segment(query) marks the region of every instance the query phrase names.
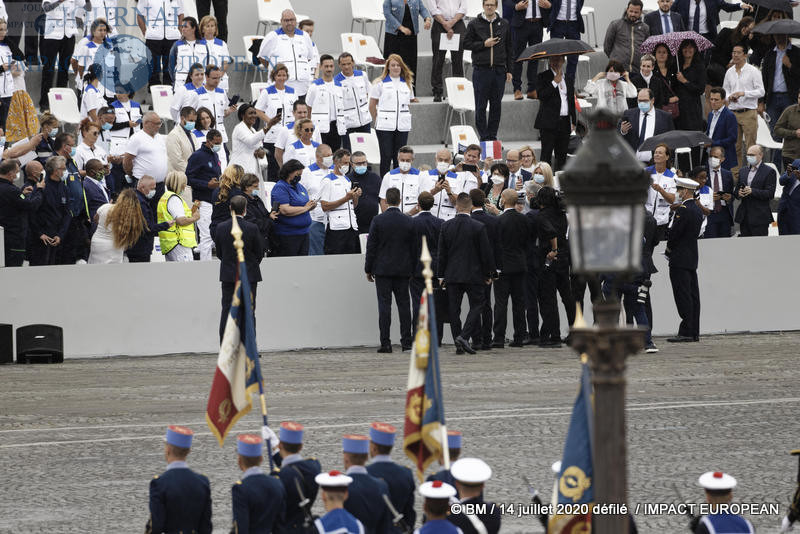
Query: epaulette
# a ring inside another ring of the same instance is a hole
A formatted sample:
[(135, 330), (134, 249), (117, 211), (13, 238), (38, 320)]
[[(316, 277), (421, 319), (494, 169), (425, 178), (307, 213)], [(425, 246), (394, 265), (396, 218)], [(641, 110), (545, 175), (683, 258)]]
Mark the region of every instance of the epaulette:
[(154, 475), (153, 478), (154, 480), (159, 478), (159, 475)]
[(242, 481), (240, 480), (238, 480), (234, 483), (237, 485), (241, 485), (242, 483)]
[[(317, 458), (312, 456), (311, 456), (306, 459), (317, 461)], [(793, 454), (800, 454), (800, 450), (796, 450), (798, 451), (793, 451), (792, 455)]]

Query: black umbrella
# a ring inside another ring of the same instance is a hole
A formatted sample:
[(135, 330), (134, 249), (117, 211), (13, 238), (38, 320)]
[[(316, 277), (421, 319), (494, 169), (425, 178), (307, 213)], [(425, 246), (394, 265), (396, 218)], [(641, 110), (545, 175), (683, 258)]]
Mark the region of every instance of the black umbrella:
[(671, 149), (701, 146), (711, 144), (713, 140), (700, 131), (688, 130), (674, 130), (650, 137), (639, 147), (638, 151), (653, 151), (658, 144), (665, 144)]
[(800, 37), (800, 22), (789, 19), (780, 19), (761, 23), (754, 27), (752, 31), (755, 33), (770, 35), (786, 35), (792, 37)]
[(770, 10), (778, 10), (790, 13), (794, 10), (793, 9), (789, 0), (748, 0), (748, 4), (762, 8)]
[(576, 55), (595, 51), (590, 45), (580, 40), (554, 38), (547, 41), (526, 48), (518, 57), (517, 61), (525, 61), (542, 59), (553, 56), (568, 55)]

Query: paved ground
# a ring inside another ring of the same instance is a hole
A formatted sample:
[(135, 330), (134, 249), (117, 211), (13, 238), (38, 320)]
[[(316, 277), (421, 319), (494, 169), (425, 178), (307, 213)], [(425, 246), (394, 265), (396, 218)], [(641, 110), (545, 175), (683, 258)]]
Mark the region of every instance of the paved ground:
[[(221, 450), (203, 421), (205, 405), (215, 363), (214, 355), (174, 355), (157, 357), (74, 360), (58, 366), (2, 366), (0, 374), (0, 532), (141, 532), (147, 519), (148, 480), (163, 469), (162, 439), (165, 424), (186, 424), (198, 432), (189, 464), (211, 477), (216, 532), (227, 532), (230, 524), (230, 486), (237, 478), (234, 443), (230, 438)], [(750, 503), (778, 503), (783, 514), (794, 487), (798, 463), (786, 453), (800, 444), (797, 349), (800, 333), (783, 334), (706, 337), (701, 343), (670, 346), (659, 339), (660, 354), (636, 356), (629, 361), (628, 422), (630, 504), (676, 501), (669, 484), (678, 484), (686, 498), (698, 503), (702, 496), (694, 481), (702, 471), (721, 468), (739, 478), (735, 501)], [(569, 348), (548, 351), (505, 350), (464, 357), (447, 350), (441, 354), (448, 426), (464, 433), (466, 454), (484, 457), (496, 472), (487, 489), (487, 498), (503, 504), (526, 502), (525, 474), (549, 497), (551, 484), (549, 464), (560, 456), (579, 374), (577, 360)], [(262, 360), (271, 386), (268, 396), (272, 424), (291, 418), (307, 425), (307, 452), (320, 458), (325, 468), (341, 468), (340, 435), (349, 432), (365, 432), (373, 419), (401, 425), (408, 354), (378, 355), (369, 349), (265, 354)], [(636, 515), (640, 533), (677, 533), (686, 531), (683, 516)], [(534, 518), (504, 518), (502, 532), (542, 532)], [(761, 532), (777, 532), (780, 515), (749, 516)], [(237, 431), (257, 431), (260, 418), (254, 411), (237, 424)]]

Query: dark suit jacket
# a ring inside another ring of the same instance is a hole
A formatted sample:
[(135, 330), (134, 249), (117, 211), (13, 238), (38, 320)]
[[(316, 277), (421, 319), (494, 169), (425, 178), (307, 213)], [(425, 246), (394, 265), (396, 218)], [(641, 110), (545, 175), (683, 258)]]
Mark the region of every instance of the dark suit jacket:
[(656, 220), (652, 214), (646, 211), (643, 237), (642, 256), (642, 267), (644, 278), (649, 279), (651, 275), (658, 271), (654, 264), (653, 259), (654, 248), (659, 244), (658, 233)]
[[(103, 194), (100, 186), (96, 184), (93, 180), (86, 178), (84, 181), (84, 189), (89, 213), (90, 221), (92, 221), (92, 229), (96, 228), (96, 223), (94, 223), (94, 217), (99, 207), (109, 202)], [(110, 192), (109, 195), (110, 200)]]
[(669, 260), (670, 268), (697, 269), (698, 263), (698, 250), (697, 243), (703, 219), (703, 214), (693, 198), (681, 204), (675, 211), (667, 242), (666, 249)]
[[(798, 91), (800, 88), (800, 47), (792, 46), (785, 52), (793, 67), (789, 68), (782, 64), (782, 69), (784, 78), (788, 91), (788, 96), (792, 102), (796, 102)], [(777, 53), (772, 46), (764, 57), (761, 65), (762, 73), (762, 78), (765, 90), (765, 96), (761, 100), (766, 101), (766, 98), (770, 96), (774, 89), (773, 88)]]
[[(242, 239), (244, 243), (244, 251), (245, 261), (249, 282), (253, 283), (261, 281), (260, 263), (264, 256), (264, 245), (258, 227), (254, 224), (245, 220), (242, 216), (237, 216), (239, 225), (242, 231)], [(216, 229), (215, 241), (217, 248), (217, 255), (220, 260), (220, 282), (235, 282), (237, 278), (237, 270), (238, 258), (231, 233), (232, 219), (227, 220), (219, 224)]]
[[(726, 169), (721, 164), (720, 173), (720, 177), (722, 192), (733, 195), (733, 191), (734, 187), (733, 182), (733, 175), (731, 171)], [(723, 211), (727, 210), (733, 222), (734, 211), (733, 208), (734, 201), (733, 196), (730, 201), (727, 201), (725, 206), (723, 206)], [(708, 179), (707, 184), (713, 191), (714, 185), (714, 170), (708, 172)]]
[(286, 492), (281, 482), (275, 477), (264, 474), (255, 474), (238, 481), (232, 487), (232, 513), (236, 532), (274, 532), (277, 526), (282, 523), (286, 512)]
[(153, 478), (150, 483), (149, 499), (150, 515), (149, 525), (152, 532), (197, 532), (201, 534), (210, 534), (212, 530), (211, 514), (212, 508), (209, 480), (205, 475), (198, 474), (187, 468), (174, 468), (166, 471), (161, 475)]
[(495, 273), (495, 263), (485, 226), (466, 214), (458, 214), (452, 219), (443, 223), (439, 240), (439, 256), (437, 276), (449, 283), (482, 284)]
[[(517, 172), (522, 175), (523, 183), (528, 181), (532, 179), (532, 173), (529, 172), (523, 169), (521, 169)], [(513, 181), (509, 175), (509, 178), (503, 188), (515, 189), (516, 185), (514, 179)]]
[(415, 235), (415, 244), (416, 248), (413, 257), (417, 259), (414, 271), (414, 277), (423, 278), (422, 272), (424, 265), (419, 260), (422, 249), (422, 236), (426, 237), (427, 245), (432, 258), (431, 268), (435, 274), (437, 272), (438, 252), (438, 241), (443, 220), (428, 212), (423, 211), (415, 217), (411, 219), (413, 224)]
[(524, 215), (512, 208), (503, 212), (498, 218), (500, 228), (502, 248), (502, 273), (511, 274), (523, 273), (527, 271), (526, 250), (529, 242), (535, 241), (536, 237), (532, 232), (532, 225), (529, 219)]
[(395, 208), (389, 208), (383, 213), (375, 217), (370, 226), (365, 261), (365, 272), (377, 276), (394, 276), (411, 277), (417, 260), (415, 257), (416, 245), (414, 226), (411, 218)]
[[(537, 93), (540, 103), (534, 126), (538, 129), (556, 129), (559, 120), (561, 105), (561, 100), (559, 88), (553, 86), (554, 74), (549, 68), (537, 75)], [(574, 97), (574, 81), (571, 81), (564, 76), (567, 86), (567, 98), (569, 113), (572, 123), (576, 125), (575, 95)]]
[[(735, 222), (740, 223), (745, 222), (751, 225), (771, 224), (774, 221), (770, 207), (770, 201), (774, 197), (777, 180), (776, 171), (763, 163), (758, 168), (750, 186), (753, 191), (750, 195), (741, 199), (741, 203), (736, 211)], [(739, 192), (742, 186), (747, 184), (747, 178), (750, 170), (749, 166), (743, 166), (739, 172), (739, 181), (734, 191), (734, 197), (738, 198)]]
[[(739, 4), (733, 4), (720, 0), (702, 0), (705, 2), (708, 31), (713, 41), (717, 34), (717, 27), (720, 21), (719, 16), (719, 11), (734, 12), (742, 9)], [(690, 2), (695, 0), (676, 0), (672, 5), (671, 10), (678, 13), (681, 17), (685, 29), (689, 31), (693, 30), (693, 20), (689, 20), (690, 6)]]
[(793, 175), (784, 173), (780, 178), (780, 183), (784, 189), (778, 205), (778, 218), (779, 230), (783, 236), (785, 234), (790, 235), (800, 234), (800, 186), (796, 187), (790, 196), (789, 193), (792, 187), (799, 180)]
[[(639, 72), (630, 75), (631, 81), (637, 89), (649, 88), (653, 94), (655, 107), (659, 109), (667, 103), (667, 97), (665, 94), (665, 88), (661, 78), (654, 74), (651, 76), (649, 85)], [(628, 99), (630, 107), (634, 108), (638, 105), (636, 98)]]
[[(551, 30), (556, 21), (563, 2), (567, 0), (551, 0), (550, 14), (548, 28)], [(585, 33), (585, 28), (583, 18), (580, 13), (584, 4), (584, 0), (575, 0), (576, 10), (577, 20), (572, 22), (577, 23), (580, 33)]]
[[(660, 9), (651, 12), (644, 16), (644, 22), (650, 27), (650, 36), (665, 34), (664, 33), (662, 14)], [(670, 12), (670, 20), (672, 27), (672, 32), (678, 32), (686, 30), (682, 19), (678, 13)]]
[(487, 235), (494, 259), (494, 263), (497, 269), (502, 269), (502, 261), (503, 253), (499, 222), (497, 217), (488, 213), (482, 209), (472, 209), (475, 210), (471, 213), (471, 217), (479, 221), (486, 227)]
[[(720, 146), (725, 150), (725, 160), (720, 164), (723, 169), (729, 170), (738, 164), (738, 160), (736, 154), (736, 141), (738, 130), (738, 125), (734, 113), (725, 106), (722, 109), (713, 133), (710, 137), (714, 140), (713, 145)], [(710, 128), (713, 117), (713, 111), (708, 114), (707, 123), (705, 134), (709, 135)]]
[[(627, 120), (631, 123), (632, 127), (627, 134), (622, 135), (634, 151), (637, 151), (639, 146), (639, 114), (640, 112), (638, 108), (633, 108), (625, 111), (620, 123)], [(668, 131), (674, 130), (674, 123), (670, 114), (657, 108), (655, 111), (655, 127), (653, 133), (654, 136)]]
[[(518, 0), (503, 0), (502, 4), (503, 10), (503, 17), (508, 20), (512, 28), (521, 28), (526, 22), (525, 16), (527, 10), (516, 11), (515, 6)], [(545, 26), (550, 17), (550, 9), (539, 8)], [(529, 0), (532, 4), (536, 4), (536, 0)], [(535, 14), (535, 5), (534, 7), (534, 16)]]

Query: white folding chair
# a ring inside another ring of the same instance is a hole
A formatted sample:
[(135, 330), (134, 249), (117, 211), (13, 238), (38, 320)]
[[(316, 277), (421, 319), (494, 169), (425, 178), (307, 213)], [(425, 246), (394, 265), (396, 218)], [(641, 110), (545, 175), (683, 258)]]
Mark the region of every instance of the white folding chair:
[(252, 45), (254, 40), (259, 39), (263, 39), (263, 35), (246, 35), (242, 37), (245, 51), (245, 85), (247, 82), (247, 74), (248, 70), (252, 69), (252, 81), (255, 82), (256, 74), (258, 74), (259, 81), (263, 81), (263, 76), (266, 69), (262, 65), (254, 66), (251, 60), (252, 54), (248, 51)]
[(366, 59), (372, 57), (380, 59), (384, 59), (382, 52), (375, 38), (369, 35), (362, 35), (359, 39), (355, 40), (356, 46), (355, 62), (359, 65), (367, 66), (371, 64)]
[(382, 6), (377, 3), (376, 0), (350, 0), (352, 19), (350, 32), (353, 32), (354, 26), (358, 21), (361, 25), (361, 33), (366, 35), (366, 25), (369, 23), (379, 23), (377, 36), (380, 36), (383, 32), (383, 26), (385, 22), (385, 18), (382, 11)]
[(464, 49), (462, 58), (464, 66), (464, 73), (465, 77), (469, 75), (469, 69), (472, 65), (471, 51)]
[(581, 10), (581, 15), (584, 20), (584, 25), (586, 30), (587, 38), (590, 36), (588, 31), (589, 27), (589, 18), (591, 17), (592, 21), (592, 25), (594, 41), (589, 41), (594, 43), (593, 45), (596, 49), (598, 46), (598, 37), (597, 33), (596, 24), (595, 7), (585, 6)]
[(452, 143), (453, 153), (457, 155), (460, 145), (465, 147), (472, 144), (479, 144), (480, 141), (478, 136), (473, 127), (469, 125), (455, 125), (449, 127), (450, 137)]
[(265, 82), (255, 82), (250, 84), (251, 96), (252, 102), (254, 103), (258, 101), (261, 91), (267, 88), (270, 84)]
[(374, 164), (379, 164), (381, 160), (378, 139), (374, 129), (367, 133), (356, 132), (348, 134), (351, 145), (351, 152), (361, 151), (365, 153), (368, 162)]
[(280, 25), (282, 11), (289, 9), (295, 12), (297, 23), (309, 18), (307, 15), (301, 15), (294, 10), (291, 4), (290, 0), (256, 0), (258, 13), (258, 21), (256, 33), (260, 33), (261, 26), (264, 25), (264, 35), (268, 32), (271, 27)]
[(482, 0), (466, 0), (466, 14), (465, 19), (471, 19), (476, 18), (483, 10), (482, 4)]
[(72, 124), (79, 124), (81, 120), (77, 97), (74, 90), (67, 88), (51, 88), (48, 93), (48, 99), (50, 111), (59, 121)]
[(769, 151), (769, 158), (766, 153), (763, 158), (765, 162), (772, 159), (772, 151), (782, 149), (783, 143), (779, 141), (775, 141), (773, 138), (768, 124), (762, 116), (758, 115), (757, 118), (757, 126), (758, 124), (756, 143), (760, 145), (765, 149)]
[(364, 37), (362, 33), (341, 33), (340, 36), (341, 44), (342, 48), (342, 52), (346, 52), (351, 54), (355, 58), (358, 52), (358, 40)]
[(184, 17), (192, 16), (199, 24), (198, 10), (197, 12), (196, 0), (184, 0), (183, 3), (184, 13)]
[(643, 3), (643, 8), (642, 10), (643, 14), (658, 10), (659, 8), (657, 0), (644, 0)]
[(152, 111), (156, 112), (163, 121), (162, 127), (166, 130), (167, 121), (172, 121), (172, 117), (170, 107), (172, 102), (173, 94), (172, 86), (164, 85), (152, 85), (150, 89), (152, 101)]
[(444, 79), (448, 105), (441, 141), (444, 145), (447, 131), (451, 124), (454, 114), (458, 114), (462, 125), (466, 125), (466, 111), (475, 110), (475, 102), (472, 82), (466, 78), (454, 77), (449, 77)]

